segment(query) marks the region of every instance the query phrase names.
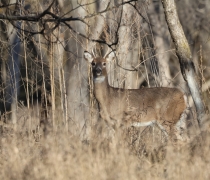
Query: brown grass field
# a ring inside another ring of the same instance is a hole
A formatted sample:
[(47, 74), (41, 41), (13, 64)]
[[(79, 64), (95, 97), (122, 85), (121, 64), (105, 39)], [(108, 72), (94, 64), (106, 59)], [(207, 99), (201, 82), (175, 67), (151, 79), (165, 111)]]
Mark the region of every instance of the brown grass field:
[[(187, 144), (178, 145), (171, 143), (166, 143), (159, 131), (150, 127), (139, 129), (130, 128), (123, 131), (116, 132), (114, 138), (110, 139), (105, 138), (101, 133), (93, 133), (89, 141), (83, 141), (77, 136), (58, 129), (55, 131), (50, 131), (45, 138), (40, 130), (36, 129), (31, 131), (28, 130), (29, 125), (27, 120), (34, 117), (23, 113), (19, 113), (18, 124), (15, 131), (12, 125), (1, 124), (0, 149), (0, 179), (34, 179), (41, 180), (50, 179), (63, 180), (67, 179), (82, 180), (90, 180), (94, 179), (101, 180), (115, 180), (119, 179), (126, 180), (148, 180), (177, 179), (190, 180), (194, 179), (199, 180), (210, 179), (210, 132), (207, 130), (202, 132), (202, 134), (191, 138), (191, 142)], [(34, 118), (30, 123), (36, 124), (37, 119)]]

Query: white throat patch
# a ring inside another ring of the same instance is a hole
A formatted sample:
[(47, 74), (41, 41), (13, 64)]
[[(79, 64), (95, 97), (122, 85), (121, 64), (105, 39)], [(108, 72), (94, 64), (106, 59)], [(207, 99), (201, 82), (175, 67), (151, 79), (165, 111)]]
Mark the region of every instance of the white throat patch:
[(105, 76), (100, 76), (96, 78), (94, 78), (94, 82), (97, 83), (101, 83), (105, 80)]

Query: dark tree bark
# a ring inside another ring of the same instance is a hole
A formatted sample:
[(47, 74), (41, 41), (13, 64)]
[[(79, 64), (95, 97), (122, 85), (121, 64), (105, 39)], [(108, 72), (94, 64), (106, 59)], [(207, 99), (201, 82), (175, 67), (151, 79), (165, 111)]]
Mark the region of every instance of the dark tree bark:
[(162, 0), (166, 21), (173, 41), (176, 49), (176, 53), (178, 57), (180, 64), (181, 71), (184, 79), (186, 80), (196, 108), (197, 114), (197, 118), (199, 126), (201, 127), (203, 123), (202, 120), (205, 114), (205, 108), (203, 103), (202, 100), (201, 88), (199, 86), (199, 82), (198, 77), (195, 71), (195, 67), (193, 62), (192, 60), (192, 56), (190, 48), (181, 25), (177, 14), (176, 6), (174, 0)]

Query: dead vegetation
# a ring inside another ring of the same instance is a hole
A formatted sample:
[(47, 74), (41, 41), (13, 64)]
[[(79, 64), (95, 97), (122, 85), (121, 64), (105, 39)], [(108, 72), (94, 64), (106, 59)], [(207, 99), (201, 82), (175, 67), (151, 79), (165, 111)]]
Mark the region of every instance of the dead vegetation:
[[(113, 139), (108, 139), (102, 135), (103, 129), (101, 133), (92, 131), (91, 139), (85, 141), (81, 141), (80, 137), (60, 130), (54, 131), (50, 131), (46, 137), (43, 137), (41, 130), (35, 129), (32, 131), (27, 131), (28, 124), (24, 123), (16, 127), (16, 131), (11, 125), (1, 123), (0, 150), (0, 179), (76, 179), (115, 179), (158, 179), (209, 179), (210, 175), (209, 169), (210, 163), (209, 159), (210, 155), (210, 132), (207, 130), (200, 135), (192, 139), (190, 143), (181, 146), (167, 143), (158, 128), (154, 128), (148, 127), (140, 129), (133, 128), (129, 128), (123, 131), (117, 131)], [(28, 120), (28, 116), (22, 115), (18, 122), (22, 120)], [(37, 122), (34, 118), (31, 122)]]

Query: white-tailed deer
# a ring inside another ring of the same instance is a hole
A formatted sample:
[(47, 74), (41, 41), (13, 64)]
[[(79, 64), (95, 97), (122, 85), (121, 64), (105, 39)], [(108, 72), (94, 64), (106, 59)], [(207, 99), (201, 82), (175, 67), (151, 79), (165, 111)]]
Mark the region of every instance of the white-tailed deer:
[(159, 87), (150, 88), (132, 89), (128, 89), (114, 88), (109, 85), (108, 80), (106, 68), (106, 62), (110, 62), (115, 56), (113, 51), (105, 57), (94, 57), (90, 52), (84, 52), (84, 58), (92, 65), (92, 69), (94, 85), (94, 93), (95, 97), (99, 104), (100, 114), (103, 120), (104, 120), (109, 124), (114, 124), (117, 122), (121, 124), (125, 124), (128, 126), (146, 126), (151, 125), (155, 122), (167, 135), (171, 135), (175, 134), (179, 140), (181, 138), (179, 134), (181, 128), (180, 124), (182, 124), (184, 113), (186, 106), (184, 98), (184, 94), (179, 90), (175, 88)]

